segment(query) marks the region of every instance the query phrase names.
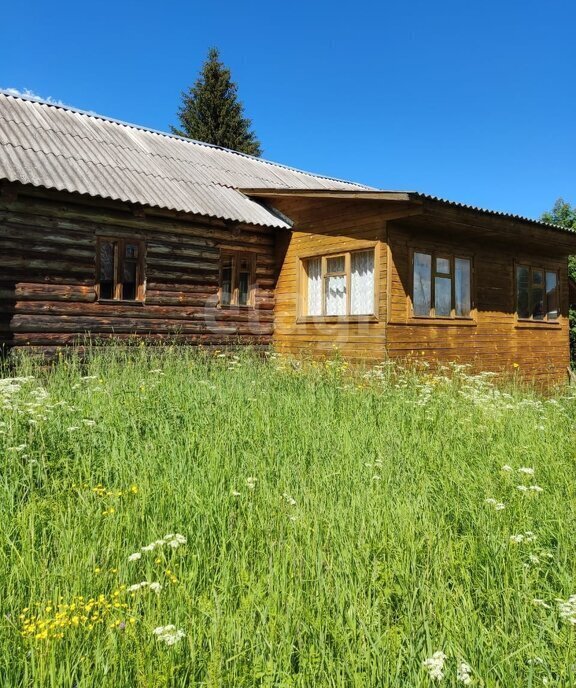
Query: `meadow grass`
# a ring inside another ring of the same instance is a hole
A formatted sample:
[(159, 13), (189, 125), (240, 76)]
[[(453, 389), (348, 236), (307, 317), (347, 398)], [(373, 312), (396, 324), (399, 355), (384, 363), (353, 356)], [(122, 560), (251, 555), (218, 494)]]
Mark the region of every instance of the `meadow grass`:
[[(350, 370), (336, 359), (317, 364), (246, 354), (212, 354), (199, 351), (109, 348), (84, 359), (70, 355), (49, 369), (24, 356), (0, 381), (0, 538), (0, 678), (3, 686), (73, 687), (256, 686), (415, 687), (437, 685), (423, 662), (439, 650), (447, 656), (437, 668), (446, 686), (576, 686), (575, 604), (559, 605), (576, 592), (576, 449), (575, 442), (576, 398), (566, 389), (551, 398), (512, 383), (500, 389), (486, 376), (467, 376), (460, 368), (434, 374), (384, 364), (370, 371)], [(470, 666), (469, 678), (458, 672), (462, 661)], [(166, 637), (153, 630), (171, 624)]]

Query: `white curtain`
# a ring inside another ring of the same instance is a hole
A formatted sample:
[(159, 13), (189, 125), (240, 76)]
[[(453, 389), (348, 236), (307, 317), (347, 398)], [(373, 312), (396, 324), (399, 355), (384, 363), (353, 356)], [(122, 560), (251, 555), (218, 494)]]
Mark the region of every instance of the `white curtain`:
[(337, 275), (335, 276), (326, 277), (326, 315), (346, 315), (346, 275)]
[(374, 250), (358, 252), (351, 254), (351, 285), (350, 310), (352, 315), (370, 315), (374, 313)]
[(322, 315), (322, 288), (321, 265), (321, 258), (315, 258), (307, 260), (307, 315), (312, 316)]

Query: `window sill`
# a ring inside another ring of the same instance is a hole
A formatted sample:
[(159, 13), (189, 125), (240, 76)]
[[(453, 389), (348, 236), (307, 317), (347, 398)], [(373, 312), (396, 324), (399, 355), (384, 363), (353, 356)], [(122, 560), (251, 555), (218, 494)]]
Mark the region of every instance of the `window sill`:
[(443, 317), (421, 316), (408, 317), (407, 322), (395, 323), (390, 324), (401, 324), (421, 326), (442, 326), (469, 327), (477, 327), (477, 321), (472, 317)]
[(246, 305), (224, 304), (217, 304), (216, 307), (221, 310), (233, 310), (252, 311), (257, 309), (252, 305)]
[(360, 323), (364, 322), (369, 323), (375, 323), (379, 322), (379, 318), (375, 315), (352, 315), (348, 316), (301, 316), (296, 319), (296, 324), (318, 323), (335, 324), (356, 323)]
[(515, 329), (562, 329), (562, 324), (558, 321), (547, 321), (545, 320), (541, 321), (526, 319), (518, 319), (515, 324)]
[(132, 306), (144, 307), (144, 301), (138, 300), (127, 300), (105, 299), (97, 299), (96, 303), (104, 305), (109, 305)]

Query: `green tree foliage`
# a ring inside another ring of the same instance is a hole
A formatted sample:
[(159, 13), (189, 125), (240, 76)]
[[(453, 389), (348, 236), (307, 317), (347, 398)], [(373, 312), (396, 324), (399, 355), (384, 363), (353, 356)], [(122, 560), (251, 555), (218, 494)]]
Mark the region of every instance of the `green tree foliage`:
[(178, 111), (180, 127), (171, 127), (172, 133), (256, 156), (261, 156), (261, 145), (255, 134), (251, 129), (251, 120), (244, 116), (243, 106), (237, 96), (238, 86), (232, 81), (230, 70), (219, 60), (219, 51), (215, 48), (211, 48), (200, 75), (195, 84), (182, 94), (182, 104)]
[[(576, 206), (572, 206), (561, 198), (558, 198), (551, 211), (544, 212), (540, 220), (564, 227), (576, 230)], [(570, 341), (572, 365), (574, 366), (576, 362), (576, 308), (571, 304), (569, 313), (570, 327)], [(570, 256), (568, 262), (568, 269), (569, 275), (572, 280), (576, 281), (576, 256)]]

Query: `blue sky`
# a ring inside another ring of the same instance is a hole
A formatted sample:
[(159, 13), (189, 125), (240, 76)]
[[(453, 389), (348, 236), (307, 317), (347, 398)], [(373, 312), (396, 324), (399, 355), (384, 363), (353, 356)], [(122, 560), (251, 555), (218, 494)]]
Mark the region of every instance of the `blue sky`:
[(0, 87), (31, 90), (77, 107), (162, 130), (175, 123), (181, 90), (193, 83), (210, 46), (217, 46), (239, 86), (240, 96), (262, 142), (266, 158), (305, 169), (389, 189), (417, 190), (485, 207), (537, 217), (560, 196), (576, 204), (576, 43), (574, 36), (576, 5), (572, 0), (520, 0), (373, 2), (342, 3), (324, 1), (166, 2), (103, 0), (97, 3), (30, 1), (5, 3), (2, 10), (4, 30), (0, 47)]

